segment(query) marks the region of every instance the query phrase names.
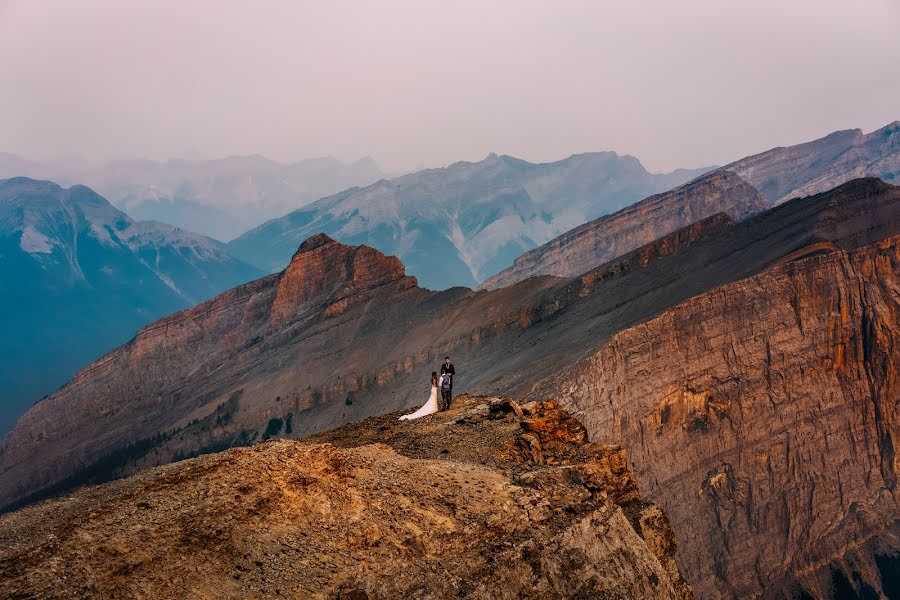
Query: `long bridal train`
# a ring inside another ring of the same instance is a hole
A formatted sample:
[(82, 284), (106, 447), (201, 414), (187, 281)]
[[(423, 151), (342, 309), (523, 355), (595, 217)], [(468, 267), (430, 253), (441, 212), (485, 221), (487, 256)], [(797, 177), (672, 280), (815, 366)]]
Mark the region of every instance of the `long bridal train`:
[(410, 420), (415, 419), (438, 412), (438, 387), (434, 381), (432, 381), (431, 394), (427, 402), (415, 412), (410, 414), (401, 416), (398, 420)]

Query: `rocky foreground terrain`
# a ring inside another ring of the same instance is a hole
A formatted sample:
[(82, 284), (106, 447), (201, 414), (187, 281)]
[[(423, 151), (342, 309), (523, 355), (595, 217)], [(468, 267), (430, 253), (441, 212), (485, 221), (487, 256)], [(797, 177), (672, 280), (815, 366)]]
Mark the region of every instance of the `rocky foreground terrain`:
[(174, 598), (486, 598), (693, 598), (676, 565), (674, 536), (660, 508), (641, 500), (623, 449), (586, 442), (586, 430), (553, 402), (519, 405), (499, 398), (459, 397), (450, 410), (412, 422), (397, 422), (397, 414), (368, 420), (301, 442), (280, 440), (176, 463), (0, 517), (0, 596), (14, 598)]

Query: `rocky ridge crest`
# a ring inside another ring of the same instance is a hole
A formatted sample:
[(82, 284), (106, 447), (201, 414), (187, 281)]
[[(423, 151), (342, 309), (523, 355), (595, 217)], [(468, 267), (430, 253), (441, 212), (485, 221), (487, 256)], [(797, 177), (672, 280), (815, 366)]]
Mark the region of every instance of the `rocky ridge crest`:
[(62, 598), (92, 596), (123, 598), (139, 596), (355, 598), (444, 597), (507, 599), (525, 597), (694, 598), (676, 567), (674, 537), (665, 515), (654, 505), (641, 501), (623, 449), (587, 443), (584, 428), (553, 402), (520, 405), (502, 398), (458, 397), (451, 410), (411, 422), (398, 422), (396, 414), (357, 423), (304, 442), (279, 440), (165, 466), (0, 517), (0, 594)]

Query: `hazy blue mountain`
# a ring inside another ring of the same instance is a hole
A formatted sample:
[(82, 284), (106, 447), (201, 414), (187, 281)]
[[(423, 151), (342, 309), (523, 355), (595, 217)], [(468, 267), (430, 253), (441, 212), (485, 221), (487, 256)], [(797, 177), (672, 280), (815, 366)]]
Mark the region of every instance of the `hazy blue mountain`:
[(604, 152), (575, 155), (554, 163), (534, 164), (509, 156), (491, 155), (479, 162), (459, 162), (445, 168), (430, 169), (331, 195), (250, 231), (227, 244), (233, 255), (271, 273), (284, 267), (300, 243), (312, 234), (323, 232), (346, 244), (368, 244), (387, 254), (398, 255), (423, 286), (438, 290), (458, 285), (473, 286), (504, 267), (523, 252), (576, 225), (631, 204), (644, 197), (689, 181), (706, 170), (681, 170), (668, 174), (651, 174), (633, 157)]
[(128, 340), (140, 326), (260, 275), (258, 270), (230, 256), (222, 244), (209, 238), (160, 223), (134, 221), (86, 186), (65, 189), (49, 181), (16, 178), (0, 182), (0, 331), (0, 433), (9, 428), (17, 416), (35, 400), (67, 381), (73, 373), (111, 348)]
[(761, 191), (772, 204), (779, 204), (792, 198), (824, 192), (855, 178), (876, 177), (895, 185), (900, 181), (900, 121), (895, 121), (866, 135), (861, 129), (837, 131), (816, 140), (786, 147), (777, 147), (761, 153), (740, 159), (721, 169), (734, 172)]
[(312, 159), (290, 164), (279, 163), (258, 155), (209, 160), (171, 160), (163, 162), (141, 159), (112, 161), (98, 165), (60, 162), (43, 164), (8, 154), (0, 154), (0, 178), (23, 176), (56, 181), (64, 185), (84, 184), (95, 190), (134, 218), (161, 221), (223, 240), (227, 240), (272, 218), (277, 217), (322, 197), (350, 187), (369, 184), (385, 176), (372, 159), (367, 158), (348, 164), (330, 157)]
[[(836, 131), (818, 139), (786, 147), (777, 147), (736, 161), (657, 197), (650, 197), (617, 214), (582, 224), (517, 257), (504, 269), (485, 283), (488, 288), (510, 285), (527, 277), (539, 275), (572, 276), (609, 261), (612, 248), (622, 251), (633, 249), (651, 231), (660, 236), (686, 224), (685, 219), (707, 216), (721, 210), (736, 220), (741, 220), (766, 208), (794, 198), (822, 193), (857, 178), (876, 177), (892, 184), (900, 183), (900, 120), (867, 134), (859, 129)], [(653, 216), (642, 216), (639, 235), (635, 235), (634, 215), (641, 214), (642, 207), (656, 207)], [(623, 238), (630, 241), (624, 246), (618, 245)]]

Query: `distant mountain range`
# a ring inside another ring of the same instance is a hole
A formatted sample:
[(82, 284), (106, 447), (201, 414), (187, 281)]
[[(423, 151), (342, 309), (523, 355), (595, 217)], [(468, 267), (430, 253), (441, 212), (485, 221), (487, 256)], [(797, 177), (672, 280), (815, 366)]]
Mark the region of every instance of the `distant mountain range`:
[(136, 222), (87, 187), (77, 186), (65, 189), (51, 182), (16, 178), (0, 181), (0, 282), (0, 371), (0, 431), (5, 431), (31, 402), (61, 385), (77, 370), (106, 351), (130, 338), (139, 327), (164, 315), (196, 303), (261, 274), (258, 270), (230, 256), (219, 241), (157, 222)]
[(369, 245), (383, 252), (399, 256), (424, 287), (442, 289), (457, 286), (473, 287), (501, 269), (524, 251), (592, 218), (623, 208), (645, 196), (675, 187), (709, 170), (680, 170), (667, 174), (650, 174), (635, 157), (604, 152), (575, 155), (555, 163), (535, 164), (512, 157), (492, 154), (480, 162), (459, 162), (444, 168), (426, 170), (344, 192), (322, 199), (246, 233), (227, 244), (232, 254), (268, 272), (284, 269), (300, 242), (315, 233), (325, 233), (344, 243)]
[(791, 198), (824, 192), (852, 179), (862, 177), (877, 177), (889, 183), (900, 183), (900, 120), (868, 134), (858, 129), (835, 132), (815, 141), (774, 149), (739, 160), (673, 190), (644, 200), (618, 212), (580, 225), (516, 258), (512, 265), (487, 280), (483, 287), (490, 288), (505, 286), (535, 275), (574, 276), (669, 232), (720, 210), (726, 211), (734, 218), (741, 219), (760, 211), (768, 204), (777, 205)]
[(258, 155), (234, 157), (215, 160), (171, 160), (162, 162), (142, 159), (112, 161), (97, 165), (72, 164), (63, 162), (40, 163), (9, 154), (0, 154), (0, 178), (23, 176), (54, 181), (66, 186), (80, 184), (89, 186), (136, 219), (161, 221), (223, 240), (228, 240), (268, 220), (282, 215), (317, 199), (354, 186), (367, 185), (385, 176), (372, 159), (367, 158), (348, 164), (331, 157), (311, 159), (289, 164), (279, 163)]

